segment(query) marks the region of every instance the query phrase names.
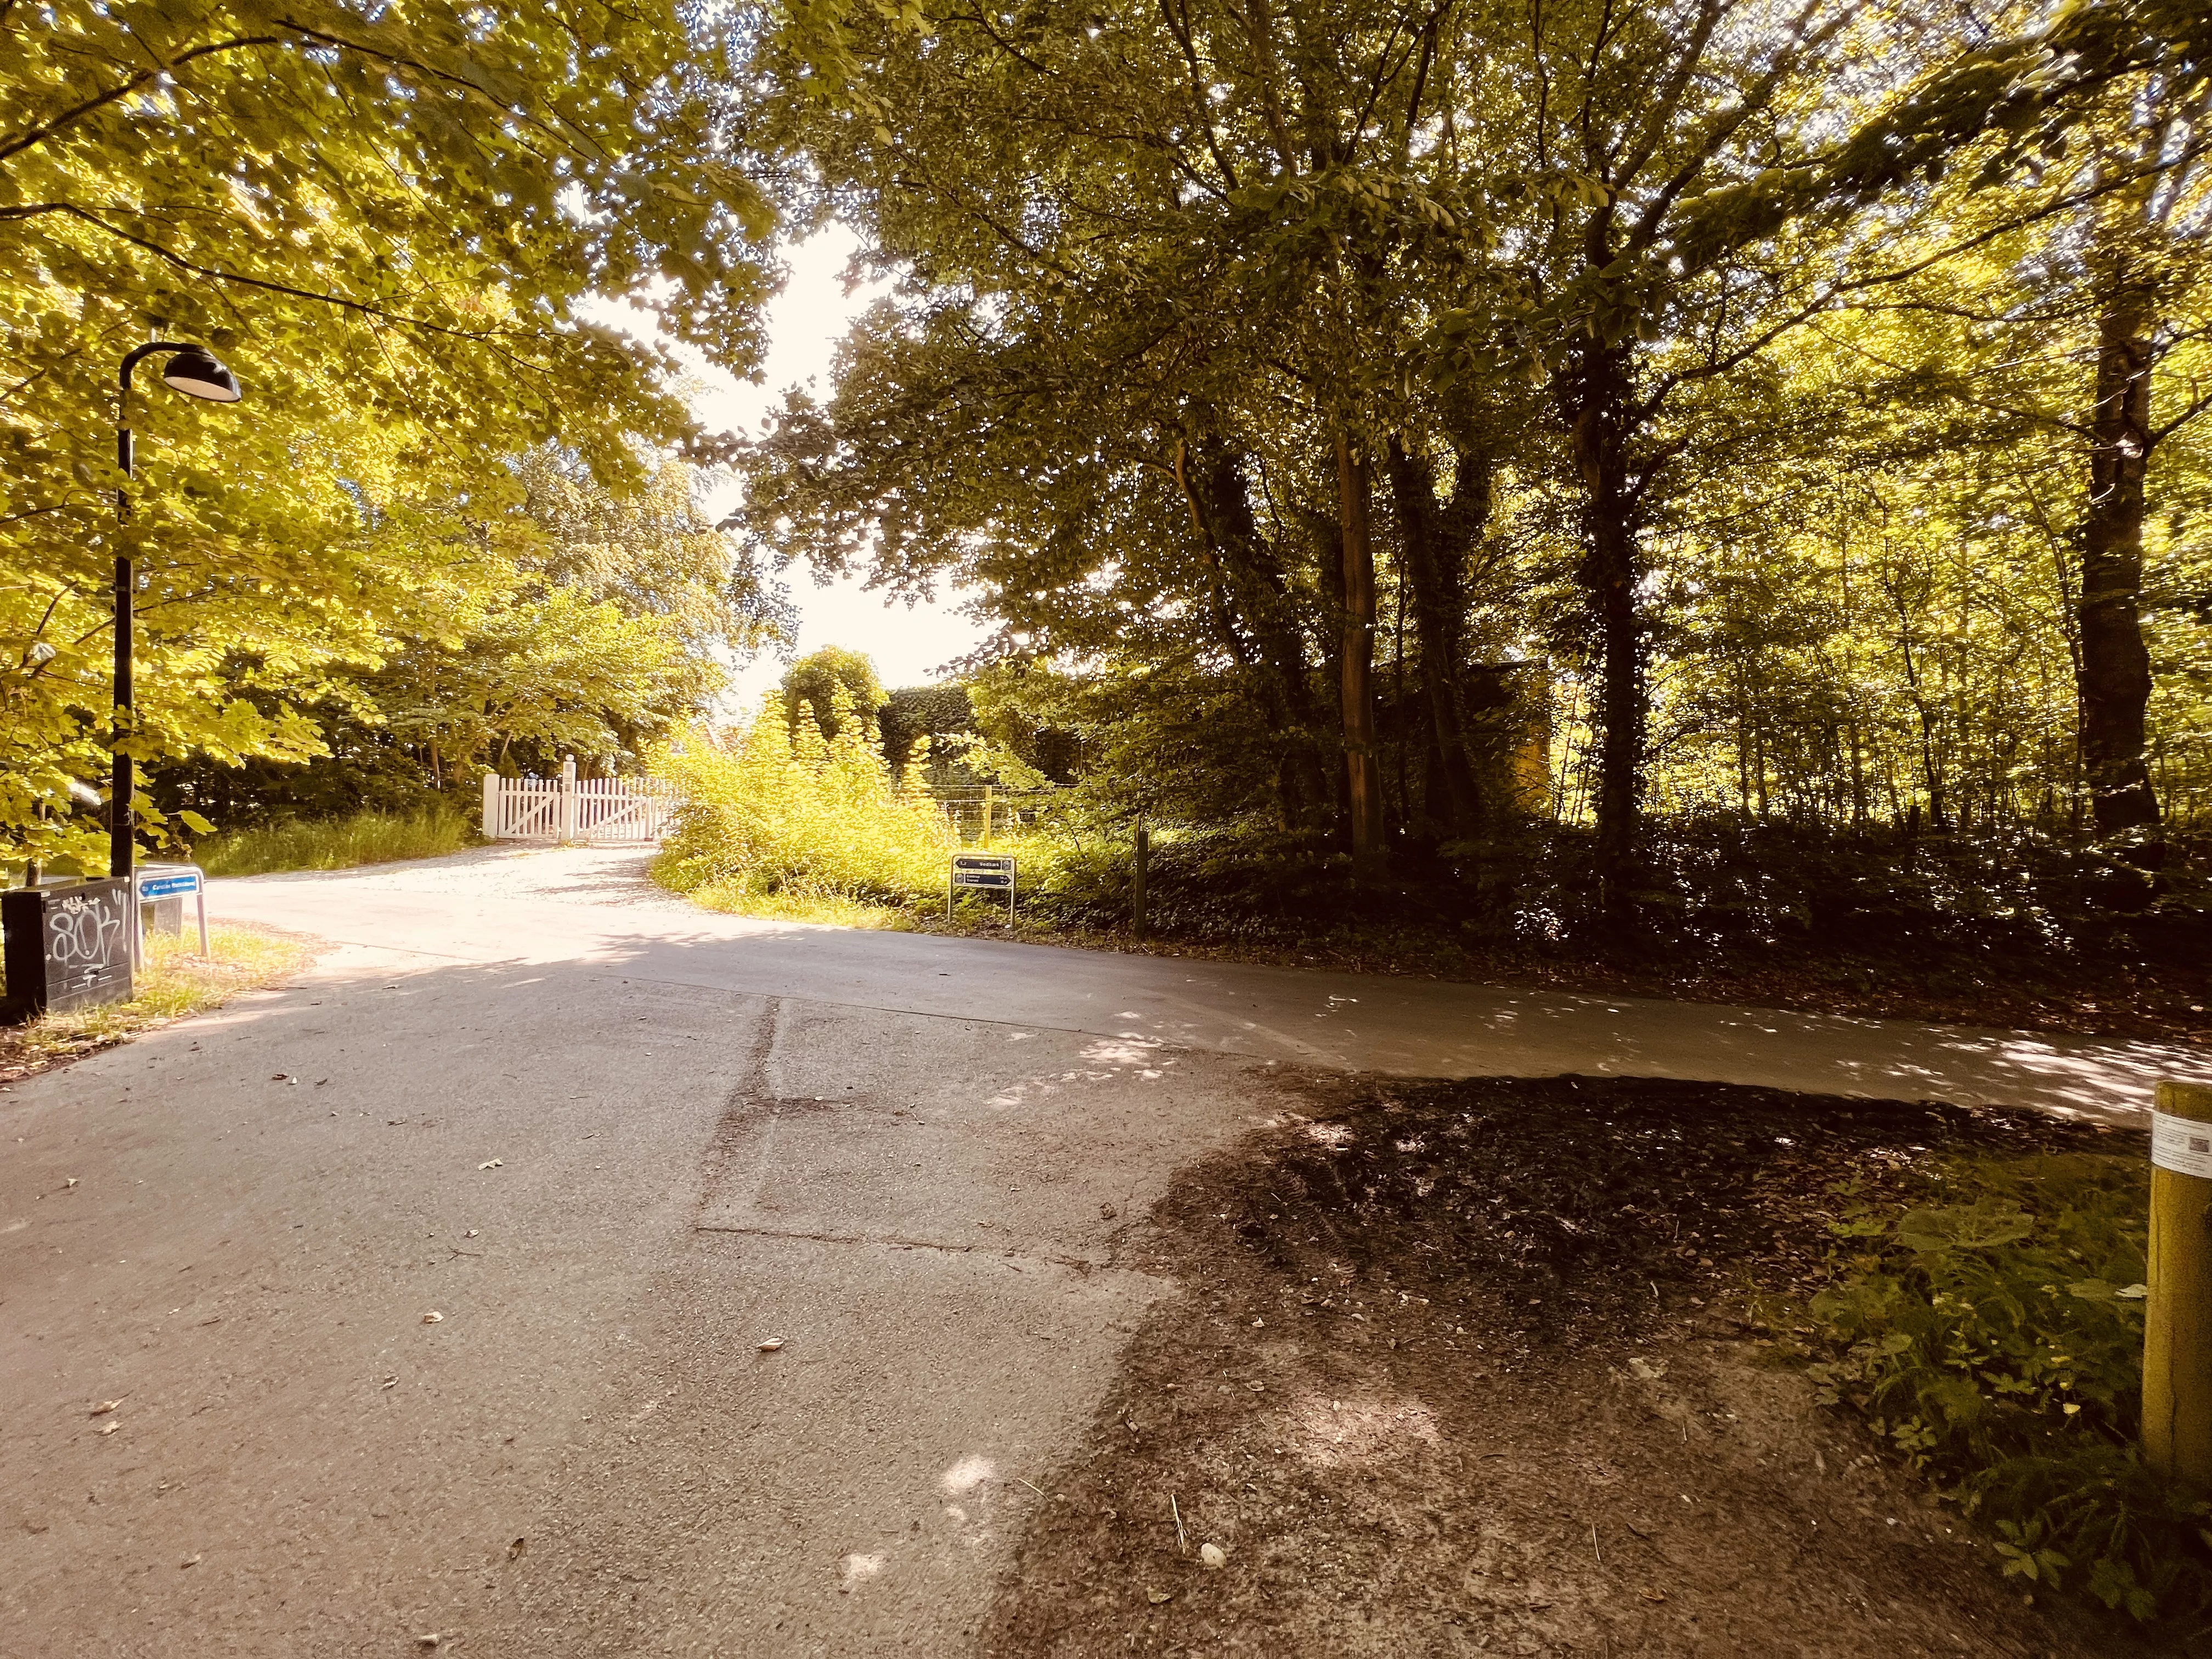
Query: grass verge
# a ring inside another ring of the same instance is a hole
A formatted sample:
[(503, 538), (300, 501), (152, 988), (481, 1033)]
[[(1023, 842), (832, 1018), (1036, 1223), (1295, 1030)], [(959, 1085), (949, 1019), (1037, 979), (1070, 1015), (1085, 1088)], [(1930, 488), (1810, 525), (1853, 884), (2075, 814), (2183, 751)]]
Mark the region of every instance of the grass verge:
[(801, 923), (886, 931), (917, 931), (914, 907), (872, 902), (840, 893), (787, 887), (770, 891), (757, 890), (743, 880), (726, 880), (693, 888), (684, 895), (702, 908), (718, 912)]
[(298, 970), (314, 954), (311, 945), (294, 937), (231, 925), (210, 928), (211, 957), (198, 956), (196, 934), (149, 937), (148, 963), (137, 978), (135, 996), (128, 1001), (45, 1015), (24, 1025), (0, 1028), (0, 1081), (12, 1081), (127, 1040), (134, 1035), (214, 1008), (240, 992), (277, 983)]
[(459, 851), (482, 842), (471, 815), (453, 808), (432, 808), (405, 814), (365, 811), (341, 817), (293, 821), (217, 834), (196, 843), (191, 858), (212, 876), (240, 876), (298, 870), (334, 870), (368, 864), (437, 856)]
[(1443, 924), (1330, 920), (1320, 907), (1287, 900), (1249, 927), (1197, 926), (1168, 910), (1142, 939), (1110, 905), (1069, 903), (1054, 884), (1065, 863), (1064, 849), (1036, 837), (993, 842), (992, 852), (1012, 851), (1020, 858), (1022, 904), (1010, 920), (1002, 899), (963, 898), (946, 919), (939, 862), (928, 890), (902, 890), (893, 882), (856, 891), (755, 872), (707, 875), (665, 854), (653, 872), (659, 883), (712, 909), (798, 922), (988, 938), (1079, 948), (1618, 995), (1725, 1003), (1861, 1016), (2068, 1031), (2079, 1035), (2212, 1044), (2206, 972), (2133, 970), (2119, 978), (2075, 974), (2057, 990), (2027, 973), (1954, 972), (1914, 961), (1804, 957), (1778, 948), (1747, 949), (1716, 963), (1668, 956), (1626, 963), (1562, 946), (1481, 944)]

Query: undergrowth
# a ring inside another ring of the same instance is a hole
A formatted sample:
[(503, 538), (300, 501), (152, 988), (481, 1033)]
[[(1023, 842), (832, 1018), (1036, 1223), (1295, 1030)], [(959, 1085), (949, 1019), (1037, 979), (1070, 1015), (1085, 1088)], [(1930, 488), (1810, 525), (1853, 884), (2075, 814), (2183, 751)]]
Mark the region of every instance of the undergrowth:
[(367, 810), (340, 817), (291, 820), (216, 834), (198, 841), (192, 848), (191, 858), (213, 876), (236, 876), (299, 870), (336, 870), (367, 864), (437, 856), (458, 851), (481, 842), (473, 816), (465, 809), (444, 804), (403, 814)]
[(1828, 1283), (1805, 1304), (1761, 1309), (1788, 1351), (1807, 1358), (1823, 1402), (1855, 1411), (1900, 1456), (1993, 1533), (2008, 1575), (2090, 1598), (2140, 1620), (2205, 1619), (2212, 1607), (2212, 1496), (2153, 1472), (2139, 1458), (2148, 1170), (2141, 1157), (2080, 1153), (2028, 1158), (1960, 1158), (1936, 1164), (1923, 1193), (1869, 1192), (1856, 1180), (1829, 1189), (1847, 1203)]
[(668, 762), (684, 798), (653, 871), (659, 882), (712, 908), (817, 919), (847, 920), (900, 907), (942, 887), (952, 835), (945, 816), (930, 797), (888, 765), (869, 722), (847, 718), (830, 738), (807, 720), (788, 727), (779, 712), (764, 711), (748, 728)]

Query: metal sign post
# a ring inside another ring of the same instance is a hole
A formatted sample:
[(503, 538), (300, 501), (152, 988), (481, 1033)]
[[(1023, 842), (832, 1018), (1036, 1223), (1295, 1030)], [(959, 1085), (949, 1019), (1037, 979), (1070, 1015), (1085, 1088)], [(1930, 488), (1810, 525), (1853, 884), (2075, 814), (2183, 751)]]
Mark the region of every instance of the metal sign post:
[(191, 895), (196, 898), (200, 954), (204, 958), (210, 954), (205, 902), (205, 878), (204, 871), (191, 864), (151, 862), (140, 864), (135, 874), (137, 903), (134, 909), (134, 966), (143, 966), (144, 957), (143, 907), (155, 902)]
[(951, 855), (948, 877), (946, 918), (951, 921), (955, 889), (1004, 890), (1007, 897), (1009, 918), (1014, 914), (1016, 897), (1016, 860), (1014, 855), (963, 852)]

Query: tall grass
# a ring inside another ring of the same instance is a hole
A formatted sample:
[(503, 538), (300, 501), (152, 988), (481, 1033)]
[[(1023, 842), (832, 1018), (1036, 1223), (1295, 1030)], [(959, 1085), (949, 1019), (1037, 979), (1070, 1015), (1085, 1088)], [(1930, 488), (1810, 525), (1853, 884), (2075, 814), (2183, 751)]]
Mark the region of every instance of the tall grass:
[(292, 821), (219, 833), (195, 844), (191, 859), (213, 876), (240, 876), (286, 871), (342, 869), (366, 864), (438, 856), (474, 845), (480, 838), (471, 813), (459, 806), (441, 804), (405, 814), (364, 811), (343, 817)]
[(660, 883), (714, 908), (866, 924), (943, 890), (947, 854), (956, 842), (942, 811), (909, 778), (895, 774), (884, 758), (872, 720), (845, 719), (835, 738), (824, 738), (811, 720), (789, 731), (780, 710), (771, 708), (720, 747), (696, 750), (669, 763), (686, 797), (654, 871)]

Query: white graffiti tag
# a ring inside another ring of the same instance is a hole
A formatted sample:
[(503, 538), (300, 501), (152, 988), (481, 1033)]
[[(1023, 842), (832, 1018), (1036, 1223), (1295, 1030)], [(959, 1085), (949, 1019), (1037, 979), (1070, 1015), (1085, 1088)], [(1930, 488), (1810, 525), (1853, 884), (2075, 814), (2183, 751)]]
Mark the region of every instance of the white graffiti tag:
[(47, 922), (49, 961), (62, 968), (102, 966), (112, 959), (111, 942), (126, 926), (121, 906), (73, 896), (58, 901), (48, 913)]

